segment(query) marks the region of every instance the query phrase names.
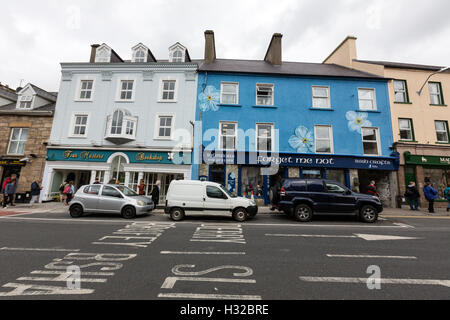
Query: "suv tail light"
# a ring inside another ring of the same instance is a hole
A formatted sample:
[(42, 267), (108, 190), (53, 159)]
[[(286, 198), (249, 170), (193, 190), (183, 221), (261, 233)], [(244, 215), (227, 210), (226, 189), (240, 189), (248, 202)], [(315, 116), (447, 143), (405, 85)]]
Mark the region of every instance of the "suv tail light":
[(282, 187), (281, 186), (280, 192), (280, 196), (285, 196), (286, 194), (286, 192), (284, 188)]

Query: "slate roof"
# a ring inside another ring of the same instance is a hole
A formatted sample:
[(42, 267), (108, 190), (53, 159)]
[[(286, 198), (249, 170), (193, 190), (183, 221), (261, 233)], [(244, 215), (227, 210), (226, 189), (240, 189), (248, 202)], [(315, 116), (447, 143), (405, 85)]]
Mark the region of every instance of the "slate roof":
[[(362, 60), (356, 59), (353, 61), (372, 64), (381, 65), (392, 68), (411, 69), (425, 70), (432, 71), (438, 71), (445, 67), (439, 66), (423, 65), (419, 64), (401, 63), (397, 62), (383, 61), (378, 61)], [(449, 72), (448, 70), (445, 72)]]
[(17, 101), (17, 93), (14, 92), (14, 90), (8, 89), (0, 85), (0, 97), (6, 98), (6, 99), (14, 101)]

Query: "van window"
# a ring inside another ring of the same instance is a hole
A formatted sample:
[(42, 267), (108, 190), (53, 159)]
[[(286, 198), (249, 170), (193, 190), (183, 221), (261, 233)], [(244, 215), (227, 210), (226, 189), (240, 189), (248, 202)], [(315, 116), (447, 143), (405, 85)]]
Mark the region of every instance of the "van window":
[(325, 192), (323, 182), (320, 180), (314, 181), (316, 180), (309, 180), (308, 183), (308, 191), (311, 192)]
[(294, 181), (291, 185), (290, 187), (295, 191), (306, 191), (306, 181)]
[(208, 186), (206, 187), (207, 195), (209, 198), (213, 198), (224, 199), (224, 195), (222, 191), (218, 188), (214, 186)]

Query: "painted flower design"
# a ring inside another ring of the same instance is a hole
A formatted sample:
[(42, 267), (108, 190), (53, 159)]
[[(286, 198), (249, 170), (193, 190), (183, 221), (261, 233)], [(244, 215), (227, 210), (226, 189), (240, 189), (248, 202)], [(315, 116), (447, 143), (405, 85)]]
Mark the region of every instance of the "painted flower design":
[(202, 111), (210, 111), (208, 110), (216, 111), (219, 109), (218, 105), (220, 97), (220, 92), (213, 86), (207, 86), (204, 91), (200, 93), (198, 97), (199, 101), (199, 106)]
[(298, 153), (310, 153), (314, 152), (314, 137), (313, 132), (309, 130), (305, 127), (304, 126), (300, 126), (295, 129), (295, 134), (290, 137), (288, 142), (293, 149), (297, 150)]
[(367, 121), (368, 115), (368, 113), (363, 112), (363, 113), (351, 111), (346, 112), (346, 118), (348, 121), (348, 127), (350, 131), (355, 131), (359, 133), (361, 133), (361, 128), (364, 127), (368, 127), (372, 126), (372, 124), (368, 119)]

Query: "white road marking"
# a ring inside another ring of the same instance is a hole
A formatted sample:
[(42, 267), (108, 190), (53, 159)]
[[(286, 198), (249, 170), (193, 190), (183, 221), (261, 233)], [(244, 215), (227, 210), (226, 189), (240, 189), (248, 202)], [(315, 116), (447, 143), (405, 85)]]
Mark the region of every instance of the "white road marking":
[(369, 241), (373, 241), (396, 240), (407, 240), (422, 239), (424, 238), (412, 237), (395, 236), (387, 235), (383, 235), (363, 234), (354, 234), (357, 236), (365, 240)]
[[(444, 280), (422, 279), (400, 279), (384, 278), (380, 278), (381, 284), (394, 284), (417, 285), (438, 285), (448, 287), (450, 287), (450, 280)], [(301, 276), (299, 280), (310, 282), (321, 282), (344, 283), (362, 283), (367, 284), (367, 278), (347, 277), (309, 277)]]
[(400, 227), (407, 228), (414, 228), (416, 227), (403, 223), (394, 223), (394, 225), (396, 225)]
[(361, 238), (367, 241), (400, 240), (406, 240), (423, 239), (425, 238), (409, 237), (397, 236), (385, 235), (363, 234), (354, 234), (353, 236), (337, 235), (321, 235), (299, 234), (265, 234), (265, 236), (286, 237), (296, 237), (319, 238)]
[(243, 252), (190, 252), (172, 251), (161, 251), (160, 254), (172, 254), (185, 255), (183, 254), (190, 255), (244, 255), (247, 253)]
[(2, 247), (0, 250), (11, 251), (47, 251), (66, 252), (77, 252), (81, 250), (79, 249), (67, 249), (49, 248), (18, 248)]
[(69, 289), (66, 287), (44, 286), (27, 284), (13, 283), (8, 283), (2, 286), (5, 288), (15, 288), (9, 292), (0, 292), (0, 296), (24, 296), (47, 295), (72, 295), (91, 294), (95, 291), (92, 289)]
[[(98, 276), (112, 276), (115, 274), (112, 272), (88, 272), (82, 271), (81, 274), (81, 276), (89, 276), (93, 275)], [(44, 271), (40, 270), (38, 271), (32, 271), (31, 274), (64, 274), (67, 272), (63, 271)]]
[(334, 254), (327, 254), (328, 257), (343, 258), (371, 258), (390, 259), (417, 259), (417, 257), (413, 256), (393, 256), (373, 255), (354, 255)]
[[(34, 281), (63, 282), (67, 282), (67, 275), (64, 274), (59, 277), (55, 278), (47, 277), (22, 277), (16, 279), (19, 281)], [(95, 278), (83, 278), (79, 280), (81, 281), (79, 282), (103, 283), (107, 282), (107, 279)]]
[(197, 277), (167, 277), (164, 282), (161, 288), (166, 289), (172, 289), (177, 281), (191, 281), (210, 282), (214, 282), (235, 283), (256, 283), (256, 280), (250, 279), (244, 279), (222, 278), (217, 278)]
[(356, 236), (352, 236), (336, 235), (317, 235), (299, 234), (265, 234), (266, 236), (285, 237), (298, 237), (325, 238), (357, 238)]
[(180, 293), (161, 293), (157, 295), (160, 298), (164, 298), (187, 299), (204, 299), (227, 300), (262, 300), (262, 297), (258, 295), (231, 295), (209, 294), (202, 294)]

